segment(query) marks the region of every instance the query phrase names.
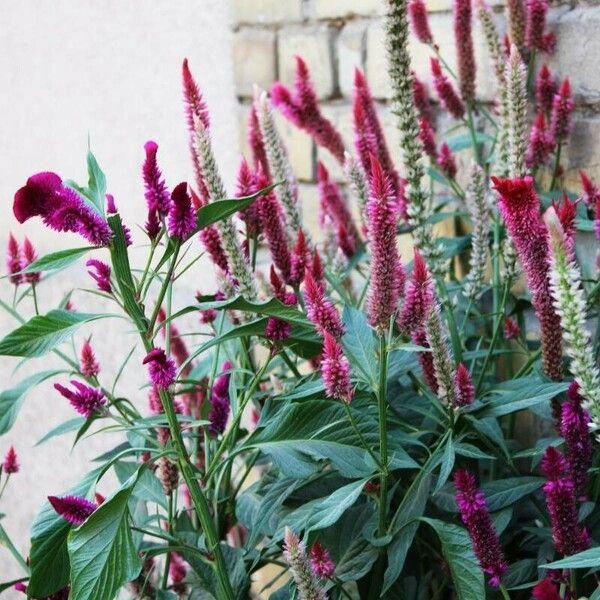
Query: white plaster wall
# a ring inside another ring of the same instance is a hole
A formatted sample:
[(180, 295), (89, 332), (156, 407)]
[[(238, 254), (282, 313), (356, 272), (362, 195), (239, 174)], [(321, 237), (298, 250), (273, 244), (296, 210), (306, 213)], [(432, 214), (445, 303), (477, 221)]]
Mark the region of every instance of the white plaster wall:
[[(50, 169), (65, 177), (85, 182), (85, 155), (89, 133), (92, 149), (107, 175), (109, 191), (113, 193), (124, 219), (131, 225), (144, 223), (145, 209), (140, 173), (144, 141), (154, 138), (159, 144), (159, 162), (170, 186), (191, 178), (180, 79), (181, 60), (187, 56), (211, 110), (213, 138), (222, 173), (231, 191), (237, 162), (237, 124), (230, 51), (228, 3), (224, 0), (6, 0), (0, 4), (0, 248), (3, 256), (9, 229), (20, 239), (27, 233), (41, 253), (82, 244), (76, 237), (52, 232), (33, 221), (19, 227), (12, 214), (12, 196), (31, 173)], [(14, 477), (0, 503), (0, 513), (8, 514), (1, 522), (22, 552), (27, 552), (29, 525), (46, 495), (67, 489), (89, 468), (88, 459), (103, 451), (110, 440), (118, 444), (120, 437), (93, 436), (71, 451), (72, 433), (34, 449), (35, 442), (50, 428), (76, 415), (49, 385), (42, 385), (29, 396), (14, 428), (0, 440), (0, 455), (13, 443), (20, 457), (21, 472)], [(118, 356), (136, 341), (125, 325), (117, 321), (102, 321), (84, 330), (94, 335), (92, 342), (107, 378), (118, 369)], [(43, 311), (54, 307), (71, 285), (90, 286), (83, 262), (43, 284), (40, 291)], [(44, 358), (13, 373), (19, 360), (0, 358), (0, 390), (8, 388), (30, 372), (46, 369), (54, 361)], [(174, 303), (188, 302), (196, 288), (210, 289), (213, 270), (204, 263), (196, 264)], [(144, 406), (146, 393), (138, 391), (145, 378), (140, 355), (134, 355), (133, 372), (120, 388)], [(21, 575), (20, 570), (0, 545), (0, 582)], [(75, 307), (88, 311), (107, 309), (96, 300), (88, 302), (84, 293), (75, 292)], [(16, 323), (0, 312), (0, 335), (6, 334)], [(0, 283), (0, 299), (11, 300), (12, 288), (4, 279)], [(110, 492), (110, 482), (100, 485), (100, 491)], [(134, 237), (140, 244), (144, 238), (134, 229)]]

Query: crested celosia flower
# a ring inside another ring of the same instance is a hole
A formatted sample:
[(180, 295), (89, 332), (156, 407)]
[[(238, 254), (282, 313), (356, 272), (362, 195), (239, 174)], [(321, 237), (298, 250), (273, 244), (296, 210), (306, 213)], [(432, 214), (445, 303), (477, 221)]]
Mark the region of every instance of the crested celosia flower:
[(100, 371), (100, 366), (95, 356), (92, 348), (88, 340), (86, 339), (83, 344), (80, 355), (80, 371), (84, 376), (89, 378), (96, 377)]
[(2, 472), (8, 475), (14, 474), (18, 472), (20, 467), (18, 463), (18, 458), (13, 446), (10, 446), (4, 458), (2, 465)]
[(437, 158), (437, 162), (440, 169), (444, 174), (444, 175), (450, 179), (454, 179), (457, 173), (457, 166), (455, 157), (447, 143), (443, 142), (440, 147), (439, 154)]
[(329, 333), (325, 330), (324, 335), (324, 343), (321, 364), (321, 373), (325, 389), (326, 395), (331, 398), (337, 398), (348, 403), (351, 401), (353, 394), (350, 378), (350, 368), (349, 363), (338, 341)]
[[(23, 250), (24, 266), (28, 266), (32, 264), (37, 258), (37, 253), (33, 245), (29, 239), (25, 236), (23, 244)], [(37, 283), (40, 279), (41, 275), (40, 272), (31, 272), (24, 275), (26, 281), (33, 284)]]
[(572, 114), (574, 106), (574, 102), (572, 98), (570, 83), (568, 77), (563, 81), (557, 93), (555, 94), (552, 105), (551, 124), (551, 130), (554, 140), (558, 143), (564, 142), (570, 135)]
[(520, 328), (517, 322), (513, 319), (509, 317), (505, 317), (504, 326), (504, 339), (509, 340), (517, 339), (520, 335)]
[(537, 600), (561, 600), (561, 595), (560, 597), (559, 591), (556, 586), (549, 577), (547, 577), (541, 581), (533, 588), (532, 593), (533, 597)]
[(434, 88), (443, 107), (456, 119), (460, 119), (464, 116), (465, 108), (463, 103), (449, 80), (443, 72), (439, 60), (432, 57), (430, 60)]
[(419, 117), (419, 138), (422, 144), (424, 150), (434, 161), (437, 160), (437, 148), (434, 131), (429, 121), (423, 117)]
[(427, 9), (423, 0), (409, 0), (408, 9), (413, 32), (419, 41), (426, 44), (430, 44), (433, 43), (433, 37), (429, 26)]
[(112, 233), (106, 220), (94, 209), (73, 189), (64, 185), (60, 177), (54, 173), (48, 172), (43, 172), (32, 176), (27, 180), (27, 184), (16, 192), (14, 199), (13, 212), (18, 221), (22, 223), (34, 216), (40, 216), (46, 226), (60, 232), (74, 232), (79, 234), (95, 246), (106, 246), (110, 240)]
[(48, 496), (48, 500), (56, 512), (72, 524), (76, 525), (80, 525), (85, 522), (90, 515), (97, 509), (97, 504), (81, 496), (68, 495), (62, 497), (52, 496)]
[(484, 494), (477, 487), (475, 477), (472, 473), (462, 469), (455, 472), (454, 479), (456, 490), (456, 500), (462, 519), (466, 526), (473, 545), (475, 555), (482, 569), (489, 577), (489, 584), (493, 586), (499, 586), (502, 577), (508, 568), (500, 542), (491, 518)]
[(157, 162), (157, 157), (158, 145), (153, 141), (148, 141), (144, 146), (146, 157), (142, 169), (145, 192), (145, 196), (149, 211), (156, 212), (160, 218), (165, 217), (169, 214), (170, 200), (170, 196), (163, 176)]
[[(238, 171), (236, 197), (241, 198), (252, 195), (260, 189), (255, 173), (252, 172), (245, 158), (243, 158)], [(254, 237), (260, 232), (261, 228), (260, 211), (259, 204), (260, 200), (258, 200), (238, 213), (241, 219), (245, 223), (247, 236)], [(258, 163), (258, 171), (265, 173), (261, 163)], [(269, 178), (265, 175), (262, 180), (266, 182)]]
[(408, 285), (400, 314), (398, 318), (398, 325), (401, 331), (411, 334), (416, 331), (421, 329), (426, 317), (435, 297), (433, 283), (425, 261), (415, 247), (413, 269), (410, 281)]
[(455, 43), (456, 47), (459, 84), (462, 100), (468, 105), (472, 105), (475, 100), (475, 89), (476, 67), (474, 52), (472, 32), (472, 13), (471, 0), (454, 0), (453, 6)]
[(600, 428), (600, 371), (596, 363), (589, 332), (586, 327), (586, 301), (581, 282), (581, 274), (570, 249), (561, 223), (554, 207), (549, 207), (544, 216), (549, 234), (548, 238), (551, 294), (559, 319), (566, 352), (571, 358), (569, 368), (580, 387), (579, 392), (584, 400), (584, 408), (589, 411), (594, 429)]
[(465, 365), (461, 362), (457, 367), (455, 375), (456, 399), (455, 406), (468, 406), (474, 401), (475, 395), (475, 388), (471, 374)]
[(373, 156), (371, 162), (372, 169), (369, 183), (370, 193), (367, 207), (368, 223), (368, 245), (371, 258), (371, 277), (369, 285), (367, 316), (370, 324), (381, 332), (387, 329), (390, 318), (397, 309), (400, 295), (400, 288), (399, 269), (400, 259), (396, 242), (396, 231), (397, 215), (393, 192), (390, 181), (382, 169), (377, 159)]
[(160, 389), (167, 389), (175, 382), (176, 368), (174, 361), (166, 355), (165, 351), (161, 348), (153, 348), (146, 356), (141, 364), (148, 365), (148, 372), (151, 382)]
[(576, 494), (585, 494), (588, 478), (588, 471), (592, 465), (593, 447), (589, 432), (590, 419), (587, 411), (583, 409), (582, 404), (583, 399), (579, 393), (579, 385), (574, 380), (567, 391), (567, 401), (563, 403), (561, 409), (560, 432), (565, 441), (565, 454), (569, 468), (569, 473), (574, 484)]
[(561, 554), (568, 556), (583, 551), (589, 547), (590, 541), (586, 530), (579, 525), (574, 484), (568, 473), (568, 463), (559, 451), (551, 446), (546, 449), (542, 462), (542, 468), (548, 481), (543, 487), (546, 498), (546, 502), (550, 516), (554, 544), (557, 551)]
[(327, 594), (319, 585), (317, 580), (311, 568), (311, 565), (307, 556), (305, 546), (293, 532), (286, 526), (284, 536), (283, 555), (288, 565), (291, 574), (296, 584), (298, 592), (299, 600), (327, 600)]
[(539, 199), (534, 189), (532, 177), (509, 179), (500, 179), (492, 177), (496, 190), (500, 193), (499, 206), (500, 210), (523, 267), (532, 298), (532, 303), (540, 324), (544, 371), (550, 378), (558, 381), (562, 379), (562, 358), (561, 319), (554, 307), (550, 290), (548, 259), (547, 231), (540, 217)]
[(424, 83), (420, 80), (418, 78), (414, 72), (411, 72), (412, 78), (412, 93), (414, 105), (416, 108), (420, 116), (426, 119), (430, 124), (434, 125), (434, 114), (433, 110), (427, 89)]
[(324, 286), (321, 280), (317, 279), (314, 274), (314, 270), (306, 269), (304, 280), (305, 285), (304, 296), (306, 307), (307, 315), (314, 325), (319, 334), (324, 336), (327, 332), (337, 338), (341, 337), (344, 333), (345, 329), (338, 312), (332, 302), (326, 298), (325, 293)]
[(304, 230), (301, 229), (298, 233), (295, 244), (291, 252), (290, 259), (290, 270), (289, 283), (298, 287), (303, 280), (305, 271), (310, 261), (310, 250), (306, 241)]
[(214, 435), (222, 434), (225, 430), (230, 410), (230, 406), (229, 387), (231, 375), (230, 371), (232, 367), (231, 362), (227, 361), (223, 363), (221, 373), (215, 380), (212, 387), (210, 402), (211, 407), (208, 416), (210, 433)]
[[(425, 381), (434, 394), (437, 394), (438, 386), (433, 361), (433, 357), (430, 351), (417, 352), (417, 356)], [(429, 348), (429, 346), (424, 325), (413, 333), (411, 338), (413, 343), (424, 348)]]
[(294, 85), (295, 91), (294, 95), (284, 86), (278, 82), (273, 85), (271, 91), (272, 100), (286, 118), (299, 128), (307, 132), (317, 144), (329, 150), (341, 165), (343, 164), (344, 156), (344, 146), (341, 136), (330, 121), (324, 117), (319, 107), (316, 94), (307, 65), (300, 56), (296, 56), (296, 71)]
[(97, 288), (101, 291), (108, 293), (112, 293), (111, 278), (111, 267), (102, 261), (95, 259), (89, 259), (86, 263), (86, 265), (95, 271), (89, 270), (88, 273), (96, 282)]
[(7, 255), (6, 264), (10, 282), (15, 285), (19, 285), (25, 277), (19, 273), (23, 269), (21, 251), (17, 241), (11, 233), (9, 235), (7, 250)]
[(554, 139), (546, 125), (544, 114), (541, 110), (537, 115), (530, 133), (529, 144), (525, 159), (526, 166), (530, 169), (534, 169), (546, 163), (554, 147)]
[(75, 380), (71, 380), (71, 384), (76, 389), (73, 391), (57, 383), (54, 384), (54, 388), (64, 397), (69, 401), (75, 410), (87, 418), (102, 411), (106, 401), (104, 394), (101, 389), (97, 389), (84, 384)]
[(367, 181), (364, 170), (358, 162), (350, 153), (346, 152), (345, 156), (344, 171), (348, 182), (358, 201), (361, 221), (363, 226), (362, 231), (365, 232), (366, 220), (366, 207), (368, 199), (368, 188)]
[(543, 64), (538, 73), (536, 78), (535, 89), (536, 107), (538, 111), (542, 111), (545, 113), (549, 113), (552, 108), (553, 100), (557, 90), (556, 84), (546, 64)]
[(508, 131), (509, 157), (509, 176), (514, 177), (520, 177), (525, 175), (525, 160), (527, 148), (526, 132), (527, 128), (527, 102), (526, 79), (526, 70), (517, 47), (514, 43), (511, 47), (509, 59), (506, 68), (506, 75), (508, 94), (509, 126)]
[(196, 220), (196, 214), (192, 205), (192, 201), (187, 189), (187, 182), (182, 182), (175, 187), (172, 192), (169, 213), (168, 229), (170, 237), (176, 237), (184, 241), (195, 231), (197, 223)]
[(271, 175), (265, 145), (261, 131), (255, 104), (252, 104), (250, 109), (248, 118), (247, 135), (248, 142), (252, 156), (254, 171), (262, 170), (262, 171), (270, 181)]
[(332, 577), (335, 571), (335, 564), (331, 558), (329, 551), (317, 542), (311, 547), (310, 558), (310, 562), (313, 573), (320, 578), (327, 578)]
[(536, 50), (545, 51), (547, 47), (547, 43), (545, 39), (546, 18), (548, 10), (548, 4), (547, 0), (527, 0), (527, 16), (524, 42), (526, 47), (531, 50)]
[(520, 50), (524, 47), (524, 42), (526, 23), (526, 17), (525, 0), (507, 0), (508, 26), (508, 36), (510, 44), (513, 44)]

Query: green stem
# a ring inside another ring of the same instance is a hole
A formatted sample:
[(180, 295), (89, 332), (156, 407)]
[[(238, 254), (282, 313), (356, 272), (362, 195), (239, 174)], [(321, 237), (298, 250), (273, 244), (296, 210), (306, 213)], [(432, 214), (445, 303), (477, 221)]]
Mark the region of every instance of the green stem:
[(469, 131), (471, 139), (474, 160), (481, 166), (481, 159), (477, 139), (471, 108), (470, 105), (467, 109), (467, 124)]
[(552, 178), (549, 190), (552, 191), (555, 187), (559, 176), (562, 144), (559, 140), (557, 146), (554, 169)]
[(449, 295), (444, 282), (440, 279), (438, 282), (438, 290), (443, 301), (448, 323), (449, 330), (453, 349), (454, 357), (457, 363), (462, 362), (462, 351), (460, 335), (459, 335)]
[[(171, 553), (167, 552), (165, 556), (165, 562), (161, 588), (164, 590), (167, 590), (171, 557)], [(172, 533), (173, 515), (173, 491), (170, 491), (168, 497), (168, 526), (167, 530), (170, 535)]]
[(499, 589), (502, 594), (503, 598), (506, 600), (510, 600), (510, 596), (504, 585), (505, 584), (500, 584)]
[(382, 465), (378, 457), (374, 453), (364, 438), (357, 425), (353, 415), (351, 411), (350, 404), (342, 401), (347, 413), (350, 423), (364, 448), (369, 454), (374, 461), (380, 470)]
[(165, 279), (159, 293), (154, 310), (151, 316), (147, 332), (149, 336), (151, 335), (164, 298), (170, 283), (175, 267), (177, 259), (181, 246), (181, 241), (177, 240), (175, 243), (175, 247), (168, 271), (167, 272)]
[(35, 283), (32, 283), (31, 285), (33, 301), (34, 305), (35, 314), (39, 316), (39, 310)]

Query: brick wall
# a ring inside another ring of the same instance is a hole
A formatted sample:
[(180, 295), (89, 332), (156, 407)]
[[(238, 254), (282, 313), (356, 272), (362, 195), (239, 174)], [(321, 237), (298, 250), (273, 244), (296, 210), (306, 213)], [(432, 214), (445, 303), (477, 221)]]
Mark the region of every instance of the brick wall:
[[(352, 148), (351, 98), (354, 66), (364, 69), (374, 96), (380, 105), (380, 115), (392, 152), (398, 157), (399, 150), (394, 118), (388, 107), (390, 93), (383, 28), (384, 0), (232, 0), (233, 44), (236, 90), (239, 101), (240, 145), (243, 151), (247, 150), (245, 127), (253, 82), (268, 90), (272, 82), (279, 79), (287, 85), (293, 82), (294, 55), (301, 54), (310, 68), (324, 111), (339, 128), (348, 147)], [(572, 139), (564, 155), (570, 187), (577, 188), (576, 170), (582, 167), (600, 181), (600, 70), (597, 65), (600, 58), (600, 7), (575, 2), (568, 5), (555, 4), (550, 13), (549, 27), (557, 36), (556, 53), (546, 61), (556, 77), (570, 76), (577, 107)], [(278, 124), (288, 148), (293, 168), (300, 182), (305, 215), (310, 218), (316, 213), (316, 192), (314, 183), (317, 159), (321, 159), (336, 178), (342, 180), (341, 169), (325, 150), (316, 148), (308, 136), (289, 125), (282, 117), (278, 116)], [(454, 38), (452, 29), (451, 0), (427, 0), (431, 29), (444, 57), (452, 67), (455, 63)], [(474, 18), (475, 50), (478, 64), (477, 91), (479, 99), (491, 102), (495, 95), (492, 70), (478, 19)], [(420, 79), (430, 84), (429, 49), (411, 38), (413, 67)], [(499, 30), (503, 35), (505, 28), (502, 0), (492, 0)]]

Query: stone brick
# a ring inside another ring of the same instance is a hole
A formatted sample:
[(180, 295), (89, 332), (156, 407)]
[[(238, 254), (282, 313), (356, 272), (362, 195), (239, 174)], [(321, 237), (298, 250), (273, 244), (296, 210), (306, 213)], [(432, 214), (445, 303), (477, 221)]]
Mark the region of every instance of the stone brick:
[(279, 79), (286, 85), (293, 85), (296, 61), (294, 57), (298, 55), (302, 57), (309, 67), (318, 98), (332, 97), (336, 89), (332, 51), (332, 36), (335, 30), (327, 25), (300, 28), (296, 27), (283, 28), (279, 33), (278, 55), (279, 59)]
[(337, 39), (338, 79), (340, 91), (346, 97), (351, 97), (353, 88), (354, 72), (356, 66), (364, 70), (365, 39), (366, 37), (366, 22), (356, 21), (358, 22), (351, 22), (344, 26)]
[(600, 116), (591, 116), (587, 117), (576, 115), (570, 140), (563, 152), (565, 158), (566, 180), (566, 188), (580, 190), (578, 170), (583, 169), (593, 180), (600, 181)]
[(231, 14), (233, 23), (237, 25), (241, 24), (250, 23), (270, 24), (300, 22), (302, 19), (302, 0), (232, 0)]
[[(429, 13), (438, 12), (448, 12), (452, 10), (453, 0), (427, 0), (426, 3), (427, 9)], [(504, 6), (505, 3), (504, 0), (488, 0), (487, 4), (490, 6)]]
[(235, 85), (237, 95), (243, 97), (251, 97), (253, 84), (258, 84), (261, 88), (268, 89), (276, 78), (276, 48), (275, 33), (268, 30), (253, 28), (243, 28), (233, 34), (233, 58)]
[(314, 0), (311, 16), (317, 19), (325, 19), (346, 18), (354, 16), (366, 16), (383, 15), (385, 12), (385, 5), (384, 0)]
[(310, 233), (313, 241), (318, 242), (322, 241), (323, 235), (319, 223), (319, 200), (317, 184), (299, 184), (299, 199), (302, 209), (303, 222), (305, 226)]

